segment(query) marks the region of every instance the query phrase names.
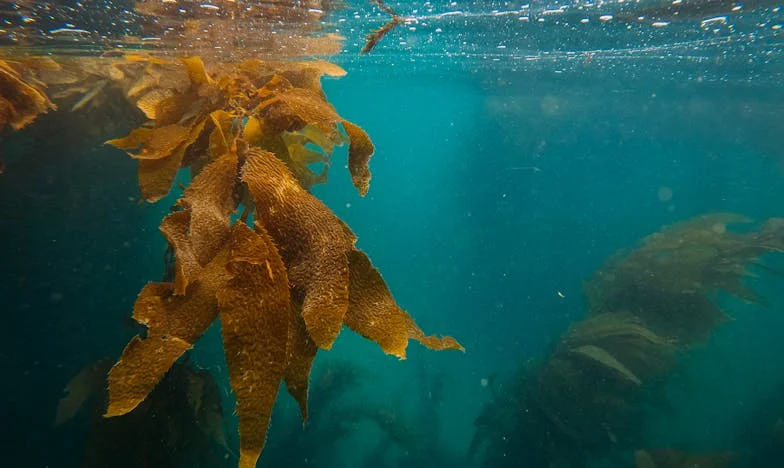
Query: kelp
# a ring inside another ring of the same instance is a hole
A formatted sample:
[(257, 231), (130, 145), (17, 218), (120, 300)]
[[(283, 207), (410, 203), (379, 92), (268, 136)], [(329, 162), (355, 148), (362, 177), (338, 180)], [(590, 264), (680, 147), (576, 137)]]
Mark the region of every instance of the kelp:
[[(485, 461), (486, 466), (503, 466), (517, 452), (534, 466), (581, 465), (585, 460), (644, 446), (644, 426), (647, 410), (666, 406), (662, 385), (676, 367), (678, 354), (705, 342), (714, 328), (732, 319), (718, 300), (720, 295), (728, 295), (747, 302), (761, 304), (765, 302), (745, 283), (758, 272), (778, 273), (762, 261), (765, 254), (784, 251), (784, 222), (776, 217), (756, 226), (740, 216), (722, 213), (703, 216), (668, 227), (645, 238), (635, 250), (618, 252), (585, 285), (588, 309), (587, 318), (574, 323), (547, 356), (535, 366), (527, 366), (482, 413), (471, 452), (486, 444)], [(695, 463), (714, 463), (705, 466), (722, 466), (723, 454), (717, 458), (686, 455), (666, 458), (676, 452), (638, 452), (650, 466), (691, 466)]]
[(376, 4), (380, 9), (391, 16), (391, 18), (386, 24), (370, 33), (367, 37), (366, 42), (360, 52), (360, 56), (366, 54), (373, 50), (385, 35), (401, 24), (405, 22), (404, 18), (400, 17), (394, 10), (385, 4), (383, 0), (372, 0), (372, 3)]
[(43, 89), (42, 83), (33, 81), (27, 76), (28, 70), (34, 66), (32, 62), (18, 61), (8, 61), (0, 59), (0, 132), (8, 125), (14, 130), (20, 130), (32, 122), (40, 115), (56, 108), (45, 93)]
[(231, 387), (235, 394), (240, 436), (240, 467), (254, 467), (265, 443), (272, 408), (282, 381), (299, 404), (304, 421), (308, 416), (308, 379), (318, 349), (330, 349), (344, 324), (379, 344), (383, 351), (403, 359), (409, 339), (436, 350), (464, 348), (451, 337), (426, 336), (411, 317), (396, 304), (383, 280), (366, 255), (355, 248), (356, 235), (308, 190), (315, 183), (326, 182), (325, 172), (315, 177), (308, 166), (315, 162), (328, 163), (335, 146), (348, 142), (351, 179), (362, 196), (368, 191), (370, 176), (368, 162), (375, 148), (363, 129), (343, 119), (327, 100), (316, 79), (325, 73), (340, 75), (343, 70), (323, 63), (281, 64), (252, 61), (209, 68), (197, 57), (170, 61), (157, 58), (129, 56), (115, 64), (132, 82), (123, 86), (127, 95), (150, 120), (147, 124), (108, 142), (139, 161), (139, 183), (144, 198), (153, 203), (168, 194), (179, 169), (189, 168), (193, 178), (160, 227), (169, 244), (171, 268), (166, 281), (147, 283), (137, 299), (132, 317), (147, 328), (145, 337), (134, 336), (109, 374), (108, 418), (130, 413), (145, 400), (165, 374), (215, 320), (220, 320)]
[(232, 455), (226, 447), (220, 390), (210, 373), (186, 361), (177, 362), (166, 374), (159, 385), (133, 413), (119, 417), (107, 419), (102, 416), (107, 400), (106, 372), (112, 364), (108, 359), (87, 366), (74, 377), (66, 388), (68, 394), (58, 403), (57, 424), (68, 424), (69, 431), (79, 427), (79, 422), (70, 420), (79, 412), (90, 412), (88, 435), (81, 466), (91, 467), (186, 466), (225, 466), (224, 458)]
[(54, 425), (60, 425), (72, 419), (84, 406), (87, 402), (103, 390), (107, 372), (108, 372), (111, 366), (111, 362), (107, 360), (102, 360), (86, 366), (70, 380), (65, 389), (65, 394), (58, 402)]
[(635, 441), (644, 389), (654, 388), (674, 363), (674, 347), (672, 343), (648, 329), (639, 319), (626, 313), (606, 313), (577, 323), (566, 333), (555, 349), (533, 374), (529, 376), (523, 404), (540, 417), (549, 429), (546, 445), (551, 451), (549, 457), (562, 457), (572, 449), (579, 458), (581, 452), (594, 452), (608, 446)]
[(341, 76), (346, 73), (338, 67), (324, 62), (278, 64), (252, 60), (221, 68), (212, 79), (199, 57), (172, 61), (131, 55), (114, 65), (128, 75), (127, 95), (151, 120), (151, 124), (137, 129), (126, 137), (111, 140), (107, 143), (126, 151), (139, 162), (140, 185), (146, 201), (156, 201), (168, 193), (177, 171), (182, 167), (200, 168), (192, 160), (204, 155), (201, 141), (209, 141), (209, 151), (218, 155), (228, 151), (229, 142), (236, 136), (243, 136), (250, 145), (266, 148), (287, 164), (304, 188), (309, 189), (315, 184), (327, 182), (325, 166), (323, 173), (315, 174), (308, 166), (316, 161), (328, 164), (335, 145), (342, 145), (345, 139), (337, 128), (342, 123), (349, 133), (349, 147), (352, 177), (361, 193), (366, 193), (369, 176), (367, 163), (374, 149), (368, 136), (361, 128), (342, 119), (327, 101), (318, 84), (321, 75)]
[(738, 215), (721, 213), (703, 216), (668, 227), (643, 239), (641, 246), (630, 252), (619, 252), (585, 284), (590, 313), (594, 314), (621, 309), (629, 310), (659, 332), (688, 346), (706, 340), (710, 331), (731, 318), (712, 300), (720, 291), (751, 303), (761, 303), (762, 299), (745, 283), (754, 276), (754, 270), (769, 271), (760, 258), (764, 254), (784, 250), (784, 232), (778, 219), (770, 219), (757, 231), (743, 232), (731, 230), (735, 225), (751, 223)]

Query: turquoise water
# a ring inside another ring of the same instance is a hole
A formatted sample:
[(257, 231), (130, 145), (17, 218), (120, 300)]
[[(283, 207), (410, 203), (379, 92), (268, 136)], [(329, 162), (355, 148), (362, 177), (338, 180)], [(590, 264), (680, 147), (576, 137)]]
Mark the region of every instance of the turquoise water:
[[(732, 466), (776, 467), (784, 448), (784, 372), (779, 359), (784, 322), (781, 277), (764, 271), (749, 284), (766, 299), (764, 306), (747, 304), (722, 292), (715, 299), (734, 320), (717, 328), (708, 341), (678, 353), (678, 366), (666, 376), (667, 409), (655, 408), (642, 421), (643, 444), (614, 446), (577, 465), (544, 460), (538, 447), (467, 457), (483, 408), (512, 386), (522, 362), (546, 359), (566, 331), (588, 314), (583, 285), (618, 249), (633, 248), (641, 238), (676, 222), (711, 213), (732, 212), (759, 221), (782, 216), (784, 201), (784, 53), (780, 28), (784, 17), (776, 2), (747, 3), (747, 10), (706, 24), (702, 20), (725, 16), (720, 12), (698, 10), (695, 18), (654, 18), (650, 21), (599, 20), (601, 5), (572, 6), (557, 14), (558, 5), (476, 2), (466, 5), (390, 4), (409, 21), (388, 35), (370, 56), (356, 56), (366, 31), (382, 25), (386, 17), (362, 2), (329, 15), (325, 29), (346, 35), (343, 51), (330, 59), (347, 69), (347, 77), (322, 79), (327, 98), (344, 117), (362, 126), (375, 142), (370, 193), (363, 199), (352, 186), (344, 147), (333, 156), (329, 183), (312, 191), (352, 228), (397, 300), (426, 332), (456, 336), (467, 352), (432, 352), (412, 343), (405, 362), (383, 354), (376, 345), (345, 329), (331, 351), (318, 354), (311, 380), (311, 411), (321, 411), (303, 433), (293, 398), (280, 395), (259, 466), (634, 466), (634, 450), (670, 448), (696, 453), (726, 451), (738, 453)], [(135, 163), (120, 151), (100, 144), (131, 130), (126, 121), (108, 111), (104, 119), (120, 122), (112, 135), (72, 133), (94, 122), (85, 114), (49, 113), (21, 132), (0, 135), (0, 260), (0, 303), (5, 314), (0, 360), (3, 364), (3, 467), (82, 467), (92, 417), (87, 410), (62, 426), (51, 425), (65, 385), (84, 365), (102, 358), (116, 359), (136, 329), (126, 324), (138, 291), (150, 278), (159, 278), (165, 243), (157, 228), (176, 195), (155, 204), (139, 204)], [(182, 466), (235, 466), (238, 441), (219, 330), (213, 328), (202, 338), (188, 361), (209, 371), (221, 389), (227, 444), (215, 459), (183, 460)], [(323, 381), (349, 368), (348, 389)], [(493, 437), (521, 437), (501, 424)], [(501, 411), (512, 420), (522, 407), (511, 405)], [(349, 416), (359, 407), (381, 418)], [(782, 267), (784, 257), (770, 254), (767, 264)], [(331, 401), (318, 400), (323, 389), (332, 389)]]

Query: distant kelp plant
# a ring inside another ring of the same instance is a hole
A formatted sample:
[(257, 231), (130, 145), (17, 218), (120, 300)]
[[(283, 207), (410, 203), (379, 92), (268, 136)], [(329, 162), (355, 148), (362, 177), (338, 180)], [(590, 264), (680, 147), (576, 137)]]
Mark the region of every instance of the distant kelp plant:
[(132, 313), (135, 320), (146, 327), (146, 333), (131, 340), (109, 374), (107, 418), (130, 413), (144, 401), (180, 357), (193, 346), (206, 329), (219, 318), (231, 386), (235, 394), (240, 436), (240, 467), (255, 466), (264, 445), (272, 409), (281, 381), (297, 401), (306, 420), (309, 373), (318, 349), (330, 349), (344, 325), (379, 344), (384, 352), (404, 359), (410, 338), (432, 349), (464, 349), (454, 338), (426, 336), (411, 317), (396, 304), (384, 281), (366, 255), (355, 247), (356, 237), (309, 189), (316, 184), (325, 183), (334, 147), (348, 143), (348, 169), (360, 196), (367, 193), (371, 176), (368, 165), (375, 147), (364, 129), (342, 118), (327, 100), (319, 82), (322, 75), (342, 76), (342, 68), (326, 62), (268, 62), (257, 60), (206, 66), (199, 57), (173, 59), (136, 55), (56, 60), (49, 58), (8, 60), (0, 71), (5, 116), (5, 122), (19, 129), (52, 107), (43, 90), (56, 91), (73, 108), (100, 107), (105, 91), (118, 90), (146, 117), (146, 122), (125, 136), (106, 142), (138, 160), (138, 178), (143, 201), (157, 202), (169, 194), (181, 169), (190, 170), (190, 184), (177, 186), (183, 193), (159, 226), (169, 245), (165, 281), (148, 283), (139, 294)]
[(102, 416), (108, 397), (105, 381), (112, 361), (102, 360), (84, 367), (68, 384), (63, 397), (58, 404), (55, 424), (64, 426), (85, 409), (89, 412), (89, 430), (83, 458), (79, 466), (87, 468), (159, 466), (164, 467), (217, 467), (230, 465), (224, 432), (224, 422), (220, 391), (217, 383), (206, 370), (199, 369), (187, 360), (181, 360), (174, 364), (148, 398), (132, 413), (116, 418), (106, 418)]
[[(615, 460), (621, 465), (632, 465), (632, 460), (616, 458), (645, 447), (645, 424), (648, 411), (667, 407), (662, 384), (675, 368), (678, 354), (706, 341), (714, 328), (731, 319), (716, 300), (720, 292), (750, 302), (759, 303), (762, 299), (744, 282), (758, 272), (776, 272), (762, 262), (763, 254), (784, 251), (784, 219), (770, 219), (757, 228), (742, 217), (728, 214), (713, 214), (676, 224), (646, 238), (637, 249), (618, 253), (586, 283), (588, 317), (572, 325), (543, 361), (523, 364), (518, 375), (487, 404), (476, 422), (477, 431), (471, 447), (471, 456), (481, 455), (485, 466), (515, 466), (524, 459), (527, 466), (584, 466), (588, 460)], [(744, 223), (744, 231), (732, 229)]]

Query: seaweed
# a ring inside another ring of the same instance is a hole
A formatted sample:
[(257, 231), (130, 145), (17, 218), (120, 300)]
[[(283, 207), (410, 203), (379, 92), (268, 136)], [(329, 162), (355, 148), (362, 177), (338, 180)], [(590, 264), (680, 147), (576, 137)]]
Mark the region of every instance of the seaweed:
[(60, 425), (78, 426), (75, 416), (87, 408), (90, 412), (88, 436), (82, 465), (87, 467), (190, 466), (225, 466), (227, 456), (233, 456), (226, 446), (221, 398), (217, 383), (207, 371), (195, 367), (192, 363), (185, 361), (175, 363), (148, 397), (133, 413), (121, 417), (106, 419), (102, 414), (107, 401), (106, 372), (112, 363), (108, 360), (101, 360), (86, 367), (73, 378), (66, 388), (67, 393), (58, 405), (56, 423)]
[(20, 130), (32, 122), (40, 115), (56, 108), (42, 89), (42, 83), (38, 83), (27, 77), (28, 70), (34, 66), (32, 62), (4, 60), (0, 59), (0, 132), (8, 125), (14, 130)]
[(745, 282), (759, 271), (773, 271), (761, 261), (762, 254), (784, 250), (784, 233), (779, 219), (769, 219), (758, 231), (740, 232), (731, 229), (734, 225), (751, 223), (744, 218), (733, 214), (719, 213), (699, 217), (670, 226), (645, 238), (636, 250), (617, 254), (585, 284), (590, 314), (625, 309), (644, 320), (650, 327), (686, 346), (704, 342), (714, 328), (731, 319), (713, 300), (720, 291), (750, 303), (763, 303), (762, 299)]
[[(582, 466), (589, 460), (616, 456), (623, 451), (644, 446), (644, 431), (647, 412), (667, 405), (662, 385), (676, 368), (679, 354), (705, 342), (715, 328), (732, 319), (717, 300), (719, 295), (726, 294), (751, 303), (764, 304), (763, 300), (745, 282), (756, 272), (778, 273), (763, 262), (764, 254), (784, 251), (784, 222), (774, 217), (756, 228), (740, 216), (723, 213), (703, 216), (668, 227), (645, 238), (637, 249), (617, 253), (586, 284), (588, 317), (573, 324), (545, 358), (535, 365), (524, 364), (519, 375), (485, 407), (476, 422), (477, 431), (468, 455), (473, 457), (484, 449), (484, 461), (487, 466), (499, 466), (524, 456), (534, 466)], [(724, 456), (702, 458), (698, 456), (664, 457), (668, 452), (646, 452), (638, 457), (650, 466), (690, 466), (695, 463), (714, 463), (705, 466), (722, 466)], [(739, 223), (745, 224), (745, 230), (733, 229)]]
[(399, 25), (405, 22), (404, 18), (400, 16), (391, 8), (385, 4), (383, 0), (371, 0), (371, 2), (375, 4), (384, 12), (391, 16), (390, 20), (380, 28), (373, 31), (367, 36), (366, 42), (360, 52), (360, 55), (364, 55), (372, 51), (385, 36)]
[[(364, 253), (355, 248), (356, 235), (308, 190), (314, 183), (326, 181), (325, 174), (311, 174), (308, 163), (328, 160), (334, 147), (347, 141), (340, 131), (341, 125), (347, 133), (351, 179), (362, 196), (368, 191), (370, 176), (368, 162), (375, 148), (363, 129), (344, 120), (328, 102), (314, 77), (325, 73), (340, 74), (342, 70), (320, 62), (275, 64), (256, 60), (219, 66), (211, 72), (197, 56), (173, 61), (150, 57), (128, 56), (114, 64), (132, 82), (125, 85), (127, 97), (151, 120), (124, 137), (107, 141), (139, 161), (139, 184), (144, 199), (154, 203), (170, 192), (179, 169), (189, 167), (193, 178), (160, 227), (169, 244), (173, 266), (166, 282), (148, 283), (138, 296), (132, 317), (146, 328), (146, 337), (134, 336), (109, 374), (108, 418), (135, 411), (176, 361), (190, 348), (216, 319), (220, 319), (231, 386), (237, 398), (240, 439), (240, 466), (254, 466), (261, 453), (279, 384), (284, 381), (290, 394), (298, 401), (304, 421), (307, 417), (308, 378), (317, 350), (331, 347), (344, 324), (377, 343), (387, 353), (404, 359), (408, 340), (413, 339), (432, 349), (464, 349), (454, 338), (426, 336), (409, 315), (395, 304), (384, 281)], [(320, 147), (319, 157), (302, 153), (307, 144)]]

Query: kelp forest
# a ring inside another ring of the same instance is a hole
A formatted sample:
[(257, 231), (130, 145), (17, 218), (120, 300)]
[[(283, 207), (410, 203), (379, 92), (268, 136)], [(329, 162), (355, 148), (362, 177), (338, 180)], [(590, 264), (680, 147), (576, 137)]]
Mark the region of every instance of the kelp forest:
[[(74, 280), (82, 251), (64, 251), (32, 230), (12, 233), (22, 216), (33, 216), (44, 230), (63, 231), (87, 244), (112, 241), (117, 263), (98, 272), (129, 297), (113, 297), (99, 286), (67, 297), (74, 317), (84, 308), (81, 333), (111, 342), (80, 351), (78, 339), (31, 306), (9, 306), (8, 331), (19, 339), (57, 343), (70, 362), (57, 368), (56, 397), (35, 405), (50, 418), (47, 438), (65, 441), (75, 460), (47, 466), (122, 467), (494, 467), (568, 468), (573, 467), (699, 468), (775, 466), (784, 455), (784, 380), (746, 404), (722, 443), (704, 444), (678, 440), (679, 411), (716, 385), (701, 377), (700, 361), (744, 361), (742, 354), (715, 358), (717, 334), (731, 333), (736, 321), (779, 312), (783, 302), (769, 293), (783, 287), (784, 219), (718, 210), (674, 215), (634, 243), (613, 243), (613, 253), (571, 287), (567, 311), (531, 310), (525, 303), (527, 284), (517, 284), (521, 301), (504, 305), (513, 320), (493, 315), (491, 329), (481, 334), (470, 325), (499, 301), (480, 292), (482, 306), (435, 323), (410, 297), (440, 295), (449, 314), (473, 286), (456, 285), (446, 292), (436, 286), (440, 274), (464, 267), (472, 273), (503, 268), (480, 263), (498, 238), (490, 226), (467, 247), (474, 260), (440, 257), (439, 242), (463, 242), (460, 232), (442, 230), (420, 248), (446, 266), (406, 290), (398, 273), (388, 285), (375, 253), (382, 257), (387, 225), (358, 229), (344, 209), (324, 198), (345, 177), (361, 204), (373, 211), (375, 182), (386, 179), (382, 189), (404, 197), (410, 163), (400, 160), (402, 179), (372, 166), (379, 156), (395, 159), (386, 136), (381, 145), (369, 128), (399, 128), (434, 142), (470, 139), (426, 129), (437, 117), (413, 113), (401, 99), (362, 103), (346, 113), (332, 98), (353, 92), (340, 84), (348, 72), (339, 62), (348, 49), (358, 64), (421, 27), (410, 5), (363, 2), (374, 14), (354, 43), (318, 26), (330, 13), (353, 10), (345, 3), (322, 0), (182, 2), (143, 0), (106, 6), (108, 14), (133, 26), (117, 37), (101, 32), (108, 20), (91, 10), (97, 47), (48, 49), (40, 34), (44, 17), (56, 24), (62, 12), (35, 2), (0, 2), (4, 39), (0, 55), (0, 183), (6, 287), (24, 297), (54, 261), (63, 262), (68, 281)], [(511, 329), (525, 342), (525, 316), (562, 314), (567, 322), (540, 352), (504, 351), (503, 362), (482, 362), (484, 374), (467, 377), (481, 386), (470, 405), (459, 404), (459, 363), (492, 346), (494, 332)], [(379, 368), (336, 350), (350, 332), (374, 344), (410, 377), (393, 378), (396, 391), (377, 391), (390, 384)], [(99, 205), (44, 172), (72, 174), (111, 185), (116, 195)], [(13, 194), (36, 189), (79, 208), (38, 212)], [(94, 33), (54, 30), (47, 35), (60, 45)], [(429, 185), (441, 190), (454, 159), (429, 176)], [(481, 169), (455, 190), (466, 201), (482, 176)], [(474, 421), (459, 438), (449, 417), (458, 412)], [(104, 180), (101, 171), (129, 174), (135, 186)], [(482, 169), (503, 156), (487, 150), (473, 164)], [(133, 262), (144, 263), (144, 280), (121, 272)], [(140, 211), (123, 220), (114, 211), (121, 202)], [(537, 176), (540, 166), (515, 166), (511, 173)], [(407, 216), (382, 215), (406, 230)], [(7, 421), (21, 420), (28, 410), (22, 404)], [(398, 268), (412, 273), (423, 267), (409, 261)], [(523, 231), (514, 240), (521, 250), (528, 249)], [(544, 103), (541, 112), (558, 113), (557, 105)], [(17, 359), (22, 351), (8, 350), (0, 357)], [(63, 293), (51, 293), (50, 303), (63, 302)], [(371, 433), (371, 443), (350, 442)], [(548, 150), (544, 140), (534, 145), (540, 153)], [(416, 158), (436, 157), (424, 148)], [(362, 81), (362, 67), (349, 71)], [(396, 288), (408, 299), (398, 304)], [(578, 68), (588, 70), (592, 54)]]

